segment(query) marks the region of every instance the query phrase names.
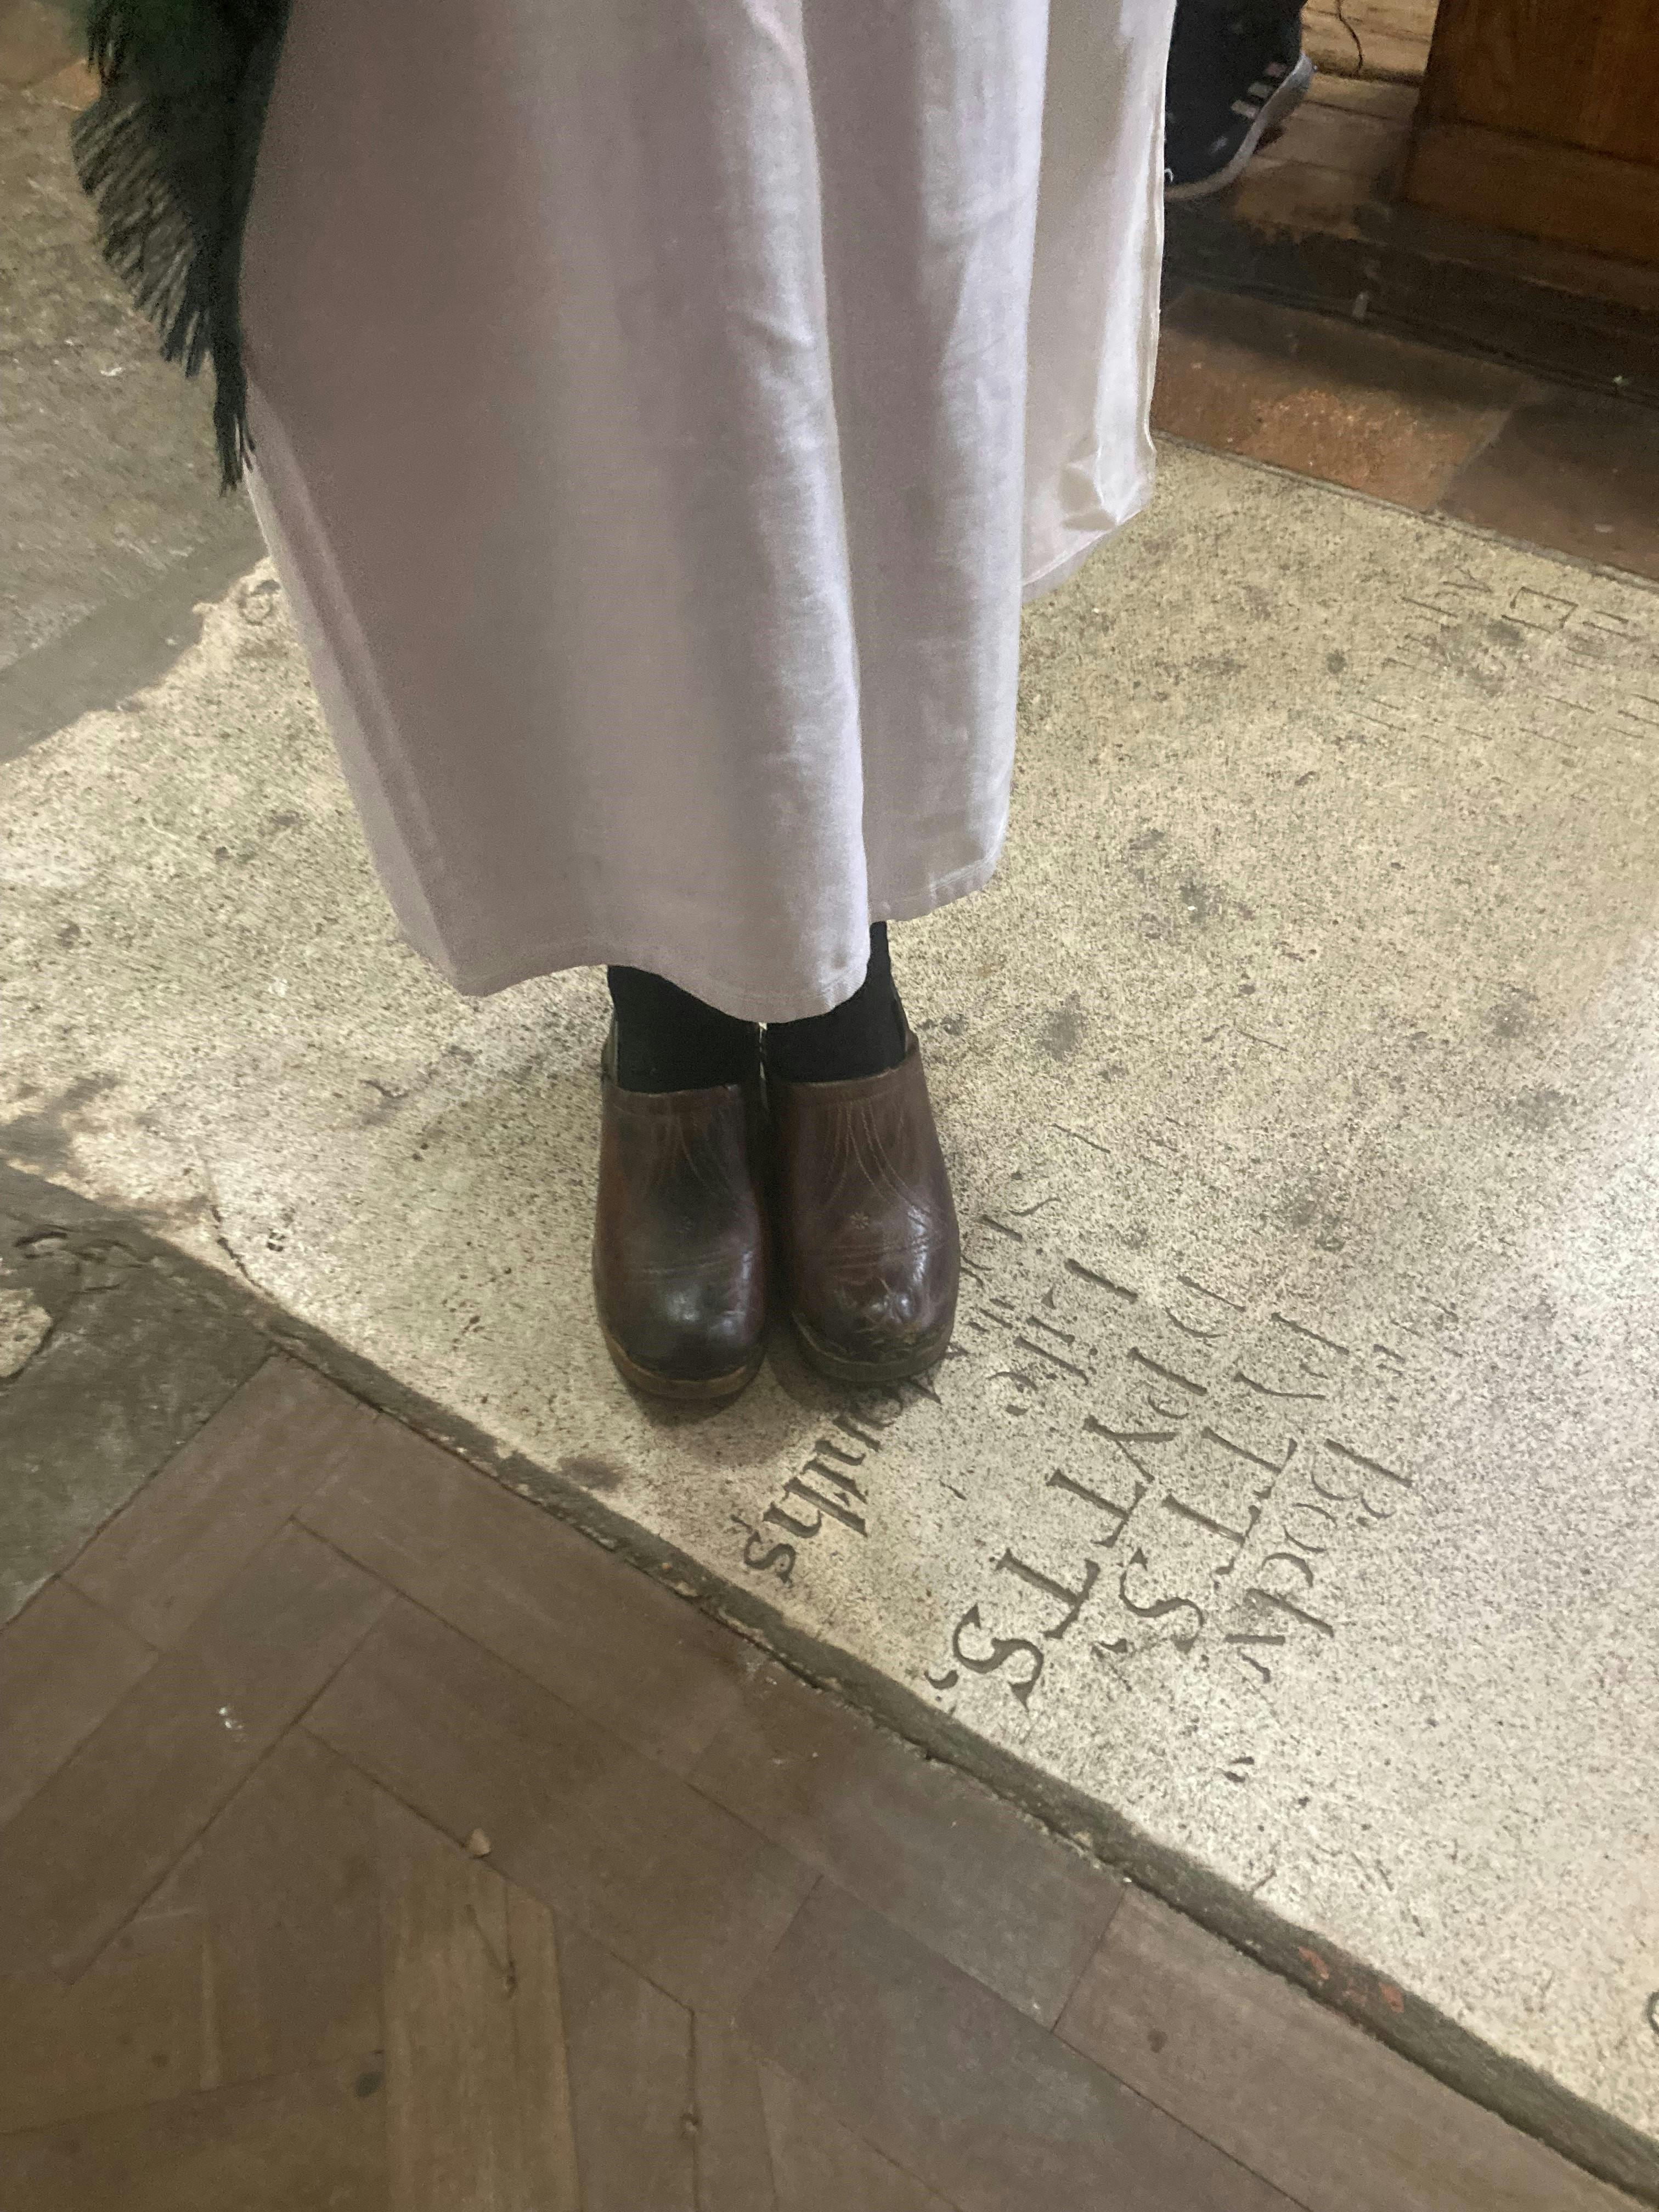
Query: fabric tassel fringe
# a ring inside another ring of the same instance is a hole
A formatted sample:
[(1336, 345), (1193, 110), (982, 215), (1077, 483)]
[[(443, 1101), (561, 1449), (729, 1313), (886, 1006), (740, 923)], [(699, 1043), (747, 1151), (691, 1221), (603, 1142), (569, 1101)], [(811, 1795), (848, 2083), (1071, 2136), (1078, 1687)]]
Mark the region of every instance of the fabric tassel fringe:
[(87, 52), (104, 89), (71, 129), (71, 144), (80, 181), (94, 202), (100, 249), (160, 336), (162, 354), (193, 378), (210, 358), (215, 377), (214, 422), (223, 487), (240, 485), (251, 453), (240, 315), (240, 278), (243, 230), (265, 113), (286, 21), (287, 0), (94, 0), (86, 17)]

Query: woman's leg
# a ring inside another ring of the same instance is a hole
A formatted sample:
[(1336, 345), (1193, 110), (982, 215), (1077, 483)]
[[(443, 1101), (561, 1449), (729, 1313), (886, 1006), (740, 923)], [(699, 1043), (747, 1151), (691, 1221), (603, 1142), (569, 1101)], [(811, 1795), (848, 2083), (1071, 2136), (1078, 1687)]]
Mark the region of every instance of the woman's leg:
[(886, 923), (872, 927), (869, 965), (863, 982), (851, 997), (823, 1015), (767, 1025), (764, 1055), (769, 1077), (790, 1082), (830, 1082), (875, 1075), (899, 1066), (905, 1055), (909, 1030), (892, 975)]
[[(617, 1080), (624, 1089), (656, 1092), (747, 1081), (755, 1071), (757, 1026), (722, 1012), (659, 975), (627, 966), (612, 966), (606, 971), (615, 1014)], [(767, 1025), (766, 1064), (773, 1078), (796, 1082), (826, 1082), (872, 1075), (899, 1066), (905, 1055), (908, 1029), (891, 972), (887, 925), (878, 922), (871, 930), (869, 965), (864, 981), (852, 996), (823, 1015)]]
[(751, 1081), (757, 1072), (759, 1033), (757, 1025), (722, 1012), (659, 975), (629, 966), (611, 966), (607, 975), (615, 1020), (615, 1079), (623, 1089), (657, 1094)]

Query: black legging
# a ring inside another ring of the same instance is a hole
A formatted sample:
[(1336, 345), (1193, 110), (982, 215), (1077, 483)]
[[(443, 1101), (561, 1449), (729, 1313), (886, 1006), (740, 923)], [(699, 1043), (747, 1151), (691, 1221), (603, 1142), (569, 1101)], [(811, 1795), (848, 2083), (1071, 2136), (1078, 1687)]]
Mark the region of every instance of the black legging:
[[(617, 1079), (625, 1088), (656, 1092), (746, 1080), (757, 1070), (759, 1045), (758, 1026), (726, 1014), (660, 976), (642, 969), (613, 965), (606, 971), (617, 1022)], [(871, 1074), (897, 1066), (904, 1055), (907, 1023), (891, 974), (886, 926), (880, 922), (872, 927), (870, 957), (865, 980), (851, 997), (823, 1015), (766, 1025), (764, 1050), (769, 1070), (787, 1081), (830, 1081)]]

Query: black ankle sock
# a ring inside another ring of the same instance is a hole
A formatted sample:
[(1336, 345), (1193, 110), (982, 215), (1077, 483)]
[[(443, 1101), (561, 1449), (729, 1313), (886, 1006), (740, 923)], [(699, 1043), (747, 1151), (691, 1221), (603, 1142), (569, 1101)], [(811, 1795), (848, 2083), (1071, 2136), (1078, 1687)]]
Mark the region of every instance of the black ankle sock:
[(704, 1088), (747, 1080), (757, 1072), (758, 1027), (719, 1011), (658, 975), (630, 967), (611, 966), (606, 973), (616, 1017), (617, 1082), (625, 1089), (653, 1092)]
[[(658, 1092), (745, 1081), (757, 1071), (759, 1032), (756, 1025), (726, 1014), (659, 975), (629, 966), (611, 966), (606, 972), (617, 1022), (617, 1079), (624, 1089)], [(765, 1035), (766, 1065), (781, 1079), (799, 1082), (844, 1080), (874, 1074), (898, 1066), (905, 1055), (908, 1025), (891, 974), (886, 924), (872, 926), (869, 962), (865, 979), (853, 996), (823, 1015), (768, 1025)]]
[(853, 996), (825, 1014), (790, 1022), (769, 1024), (764, 1034), (768, 1071), (787, 1082), (817, 1082), (842, 1080), (875, 1074), (898, 1066), (905, 1055), (908, 1025), (891, 974), (886, 925), (879, 922), (872, 927), (869, 963), (864, 981)]

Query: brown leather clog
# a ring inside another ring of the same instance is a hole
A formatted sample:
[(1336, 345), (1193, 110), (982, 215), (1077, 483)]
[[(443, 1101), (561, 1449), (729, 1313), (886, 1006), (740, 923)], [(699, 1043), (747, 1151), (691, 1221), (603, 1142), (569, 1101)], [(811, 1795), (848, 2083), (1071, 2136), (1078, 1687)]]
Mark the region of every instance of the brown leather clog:
[(780, 1256), (789, 1314), (807, 1358), (827, 1376), (852, 1384), (889, 1382), (922, 1372), (943, 1358), (955, 1319), (960, 1268), (959, 1231), (916, 1041), (911, 1035), (901, 1066), (874, 1076), (834, 1082), (793, 1083), (769, 1078)]
[(614, 1036), (602, 1063), (601, 1137), (592, 1272), (599, 1322), (608, 1350), (623, 1378), (643, 1393), (670, 1400), (712, 1403), (737, 1395), (757, 1373), (763, 1357), (767, 1304), (768, 1236), (763, 1201), (760, 1109), (757, 1085), (738, 1084), (659, 1093), (625, 1090), (615, 1081)]

